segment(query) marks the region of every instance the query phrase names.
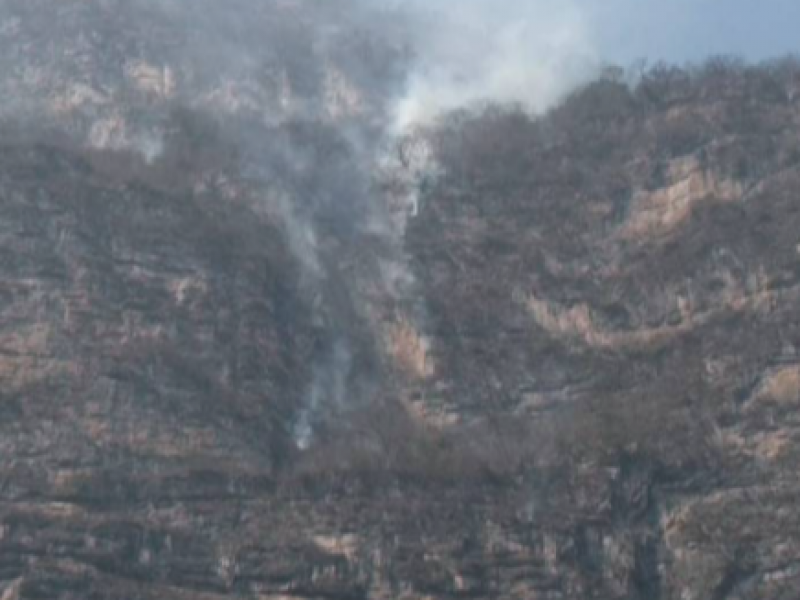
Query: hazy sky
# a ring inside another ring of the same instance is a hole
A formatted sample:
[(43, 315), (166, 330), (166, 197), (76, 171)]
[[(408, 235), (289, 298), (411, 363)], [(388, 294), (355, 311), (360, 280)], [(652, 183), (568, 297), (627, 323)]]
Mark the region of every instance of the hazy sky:
[(698, 60), (713, 54), (736, 54), (752, 60), (800, 52), (800, 0), (487, 0), (382, 0), (388, 3), (416, 5), (425, 8), (435, 7), (452, 16), (464, 12), (480, 13), (487, 21), (520, 21), (548, 23), (562, 21), (568, 16), (581, 30), (586, 42), (592, 45), (602, 60), (628, 63), (637, 58), (663, 59), (679, 63)]
[(410, 79), (407, 96), (398, 103), (397, 117), (398, 127), (425, 120), (442, 111), (485, 99), (521, 102), (536, 111), (546, 110), (581, 82), (590, 79), (601, 65), (612, 63), (625, 67), (642, 58), (652, 64), (660, 60), (680, 64), (699, 62), (712, 55), (735, 55), (753, 61), (800, 52), (800, 0), (363, 0), (407, 8), (419, 18), (419, 67)]
[[(626, 63), (637, 57), (645, 57), (653, 60), (664, 59), (674, 62), (695, 61), (714, 54), (734, 54), (755, 61), (774, 56), (800, 52), (800, 0), (577, 0), (576, 4), (585, 15), (589, 35), (593, 38), (596, 49), (604, 60)], [(521, 0), (519, 4), (526, 5), (526, 0)]]

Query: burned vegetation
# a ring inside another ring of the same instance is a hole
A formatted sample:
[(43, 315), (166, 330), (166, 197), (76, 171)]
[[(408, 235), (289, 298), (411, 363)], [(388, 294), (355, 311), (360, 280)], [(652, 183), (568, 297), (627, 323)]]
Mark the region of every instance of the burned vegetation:
[[(0, 592), (3, 598), (408, 598), (789, 599), (800, 591), (797, 461), (800, 345), (800, 67), (794, 59), (753, 66), (721, 58), (690, 70), (658, 65), (626, 77), (612, 69), (541, 116), (494, 104), (452, 113), (398, 141), (386, 132), (387, 100), (408, 56), (365, 33), (355, 18), (358, 33), (331, 41), (325, 69), (275, 33), (277, 51), (257, 63), (256, 78), (199, 94), (213, 74), (179, 67), (157, 70), (137, 61), (125, 72), (139, 86), (102, 103), (81, 87), (86, 104), (32, 128), (23, 120), (4, 119), (0, 153)], [(289, 114), (258, 113), (291, 91), (302, 108)], [(313, 36), (313, 18), (297, 13), (297, 35)], [(159, 19), (136, 35), (166, 40)], [(58, 12), (69, 29), (82, 7)], [(183, 79), (198, 87), (171, 95)], [(40, 36), (40, 60), (53, 60)]]

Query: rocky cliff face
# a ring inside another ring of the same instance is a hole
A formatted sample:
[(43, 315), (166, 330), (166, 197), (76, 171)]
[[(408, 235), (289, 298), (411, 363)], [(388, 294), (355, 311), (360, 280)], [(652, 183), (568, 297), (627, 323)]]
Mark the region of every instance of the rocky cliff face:
[(281, 1), (220, 11), (210, 3), (191, 16), (177, 2), (26, 2), (0, 4), (2, 119), (0, 167), (0, 598), (416, 598), (789, 599), (800, 591), (798, 451), (800, 244), (799, 66), (789, 61), (755, 68), (718, 60), (691, 72), (659, 67), (626, 84), (609, 75), (578, 91), (542, 118), (496, 107), (459, 113), (397, 140), (384, 125), (409, 56), (396, 36), (400, 22), (378, 28), (370, 14)]

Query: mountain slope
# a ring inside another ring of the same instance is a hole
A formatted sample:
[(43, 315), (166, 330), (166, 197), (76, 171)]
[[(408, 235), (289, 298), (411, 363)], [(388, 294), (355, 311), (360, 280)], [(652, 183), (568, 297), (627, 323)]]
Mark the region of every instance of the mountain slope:
[(754, 67), (720, 59), (689, 71), (658, 66), (625, 83), (612, 70), (541, 117), (500, 106), (465, 109), (397, 140), (386, 123), (410, 58), (396, 37), (403, 24), (378, 25), (364, 8), (326, 9), (304, 2), (235, 3), (248, 22), (213, 7), (189, 16), (176, 2), (27, 2), (1, 6), (0, 47), (6, 50), (0, 150), (0, 574), (1, 598), (494, 598), (779, 599), (796, 597), (800, 572), (796, 466), (800, 393), (799, 242), (800, 67), (790, 60)]

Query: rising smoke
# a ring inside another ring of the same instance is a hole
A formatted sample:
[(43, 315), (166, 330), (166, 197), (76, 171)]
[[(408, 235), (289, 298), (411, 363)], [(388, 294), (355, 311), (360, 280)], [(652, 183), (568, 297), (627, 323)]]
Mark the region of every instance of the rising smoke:
[(464, 0), (458, 3), (436, 0), (428, 3), (412, 2), (407, 5), (417, 17), (416, 37), (417, 60), (409, 75), (405, 93), (396, 103), (394, 129), (399, 132), (418, 124), (432, 121), (438, 114), (482, 102), (516, 103), (534, 112), (541, 112), (553, 105), (568, 91), (594, 72), (597, 63), (584, 13), (571, 1), (531, 0), (524, 2), (501, 2), (489, 0)]
[[(519, 103), (534, 111), (543, 111), (592, 69), (592, 53), (580, 12), (568, 3), (540, 0), (518, 3), (482, 0), (393, 3), (381, 0), (6, 0), (0, 4), (0, 122), (62, 131), (90, 149), (136, 151), (151, 165), (171, 149), (176, 108), (188, 110), (214, 125), (226, 142), (240, 149), (242, 173), (259, 187), (263, 209), (280, 219), (298, 266), (318, 337), (304, 406), (299, 409), (294, 431), (299, 447), (308, 447), (316, 424), (328, 413), (368, 400), (387, 362), (381, 358), (386, 319), (415, 320), (414, 311), (402, 307), (416, 305), (413, 279), (403, 251), (403, 218), (396, 219), (397, 205), (413, 215), (419, 180), (437, 173), (424, 146), (411, 154), (397, 152), (409, 130), (433, 122), (440, 113), (484, 101)], [(402, 183), (390, 203), (378, 183), (388, 178)], [(386, 316), (385, 305), (391, 304), (395, 315)]]

